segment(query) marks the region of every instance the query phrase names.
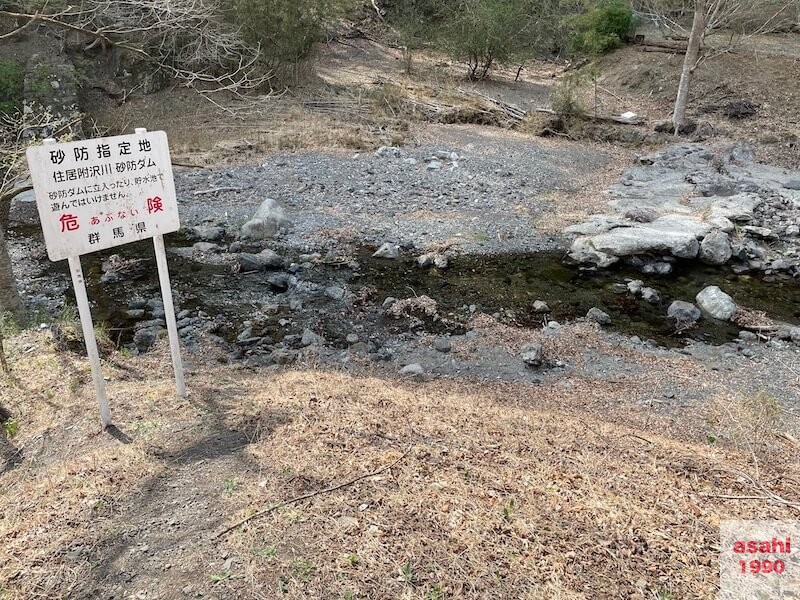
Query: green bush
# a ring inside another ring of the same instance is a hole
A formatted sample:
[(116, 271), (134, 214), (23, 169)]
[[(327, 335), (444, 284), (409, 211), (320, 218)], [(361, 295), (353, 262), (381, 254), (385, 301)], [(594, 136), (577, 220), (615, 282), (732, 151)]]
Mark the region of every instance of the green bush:
[(568, 19), (573, 31), (571, 42), (571, 49), (575, 52), (583, 54), (596, 55), (604, 53), (622, 45), (633, 30), (634, 22), (633, 13), (629, 3), (622, 0), (601, 0), (586, 12)]
[(9, 60), (0, 60), (0, 112), (8, 114), (12, 114), (22, 106), (24, 83), (24, 68), (23, 64), (17, 61)]

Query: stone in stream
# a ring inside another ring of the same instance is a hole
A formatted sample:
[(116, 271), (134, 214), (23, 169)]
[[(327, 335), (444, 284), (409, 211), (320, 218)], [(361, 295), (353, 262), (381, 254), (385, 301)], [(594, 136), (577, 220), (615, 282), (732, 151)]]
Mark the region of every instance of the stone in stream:
[(661, 301), (661, 297), (658, 291), (653, 288), (649, 287), (641, 287), (641, 293), (642, 299), (649, 303), (656, 304)]
[(687, 324), (696, 322), (701, 318), (702, 314), (700, 310), (693, 304), (685, 301), (677, 300), (671, 303), (667, 311), (668, 317), (675, 319), (678, 323)]
[(573, 241), (568, 256), (574, 261), (581, 264), (588, 263), (594, 264), (600, 268), (604, 268), (618, 262), (619, 258), (610, 254), (597, 250), (594, 246), (590, 237), (579, 237)]
[(591, 245), (597, 252), (617, 257), (631, 256), (659, 252), (666, 252), (678, 258), (696, 258), (700, 245), (694, 232), (683, 230), (657, 229), (652, 227), (652, 223), (645, 227), (617, 228), (607, 233), (597, 235), (591, 238)]
[(721, 231), (711, 231), (703, 240), (700, 246), (699, 257), (702, 262), (712, 265), (721, 265), (726, 263), (732, 256), (732, 251), (729, 236)]
[(392, 244), (387, 242), (383, 244), (373, 253), (372, 257), (377, 258), (395, 259), (399, 257), (400, 249), (398, 245)]
[(268, 198), (262, 202), (252, 218), (243, 225), (241, 231), (241, 236), (245, 238), (260, 240), (276, 237), (282, 229), (287, 229), (291, 227), (291, 222), (287, 219), (283, 210), (274, 199)]
[(721, 320), (729, 320), (735, 313), (737, 308), (732, 298), (717, 286), (708, 286), (696, 295), (696, 301), (699, 307), (704, 313), (713, 318)]

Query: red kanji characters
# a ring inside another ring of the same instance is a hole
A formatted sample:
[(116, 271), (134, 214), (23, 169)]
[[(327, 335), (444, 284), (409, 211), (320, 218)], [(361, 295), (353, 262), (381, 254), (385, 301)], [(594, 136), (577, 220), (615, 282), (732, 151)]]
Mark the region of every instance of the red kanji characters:
[(157, 212), (163, 212), (163, 200), (158, 196), (147, 199), (147, 208), (149, 215)]
[(70, 213), (66, 213), (62, 214), (59, 220), (61, 224), (61, 232), (74, 231), (80, 228), (77, 220), (77, 216)]

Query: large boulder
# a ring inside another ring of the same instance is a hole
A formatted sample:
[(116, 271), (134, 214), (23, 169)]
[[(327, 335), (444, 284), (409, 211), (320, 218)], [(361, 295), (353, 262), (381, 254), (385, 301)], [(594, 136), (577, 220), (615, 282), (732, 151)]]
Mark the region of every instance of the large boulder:
[(728, 235), (720, 231), (713, 231), (703, 239), (700, 245), (699, 257), (702, 262), (713, 265), (721, 265), (726, 263), (732, 256), (732, 250), (730, 240)]
[(276, 237), (282, 230), (290, 229), (291, 225), (290, 221), (287, 219), (283, 210), (274, 199), (266, 198), (262, 203), (252, 218), (243, 225), (241, 231), (242, 237), (251, 239), (260, 240)]
[(717, 286), (708, 286), (696, 295), (696, 301), (700, 309), (707, 315), (713, 318), (721, 320), (728, 320), (735, 314), (737, 307), (732, 298)]
[(620, 257), (652, 253), (662, 253), (666, 252), (678, 258), (695, 258), (699, 250), (699, 243), (694, 232), (666, 229), (657, 229), (649, 227), (618, 228), (606, 233), (595, 236), (591, 239), (591, 245), (596, 251), (609, 255)]
[(573, 241), (570, 251), (568, 255), (573, 261), (582, 264), (589, 263), (594, 264), (599, 267), (604, 268), (616, 263), (619, 259), (615, 256), (599, 251), (593, 246), (591, 237), (579, 237)]

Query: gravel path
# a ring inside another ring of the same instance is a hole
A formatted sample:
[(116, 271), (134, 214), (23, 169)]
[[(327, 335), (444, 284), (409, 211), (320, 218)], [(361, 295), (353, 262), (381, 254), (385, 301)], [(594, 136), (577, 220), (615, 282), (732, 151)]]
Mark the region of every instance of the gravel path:
[(284, 207), (295, 227), (284, 242), (299, 248), (319, 248), (326, 239), (371, 244), (389, 242), (421, 248), (446, 241), (457, 241), (462, 251), (472, 253), (533, 251), (552, 248), (556, 242), (536, 230), (536, 221), (551, 209), (547, 194), (579, 191), (586, 177), (597, 173), (611, 161), (609, 155), (581, 144), (544, 142), (505, 132), (468, 127), (449, 127), (437, 144), (424, 140), (414, 147), (356, 154), (324, 151), (269, 155), (261, 165), (196, 170), (179, 168), (175, 178), (185, 225), (192, 225), (211, 220), (236, 228), (249, 219), (264, 198), (274, 198)]

